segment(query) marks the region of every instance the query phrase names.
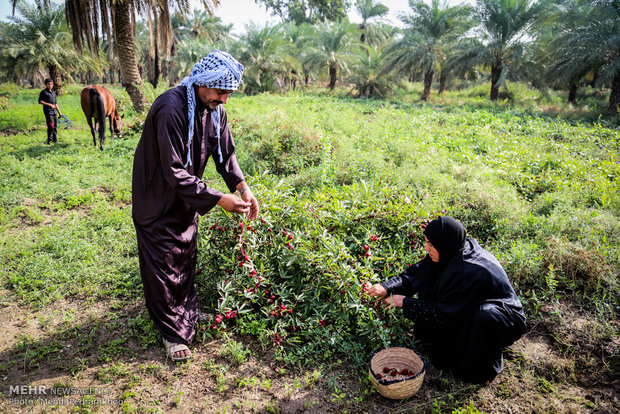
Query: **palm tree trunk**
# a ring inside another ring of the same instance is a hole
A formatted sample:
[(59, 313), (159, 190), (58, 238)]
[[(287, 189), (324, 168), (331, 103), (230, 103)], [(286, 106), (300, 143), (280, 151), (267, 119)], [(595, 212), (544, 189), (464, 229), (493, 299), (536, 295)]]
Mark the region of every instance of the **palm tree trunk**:
[(502, 67), (501, 63), (491, 67), (491, 82), (492, 82), (491, 86), (490, 99), (493, 101), (497, 100), (499, 95), (499, 86), (498, 82), (502, 72)]
[(620, 111), (620, 73), (616, 73), (612, 83), (612, 89), (610, 95), (609, 101), (609, 105), (607, 111), (607, 115), (612, 116), (617, 115)]
[(153, 57), (149, 54), (147, 57), (146, 62), (146, 80), (153, 85), (154, 85), (154, 65), (153, 61), (154, 61)]
[(330, 78), (329, 85), (329, 89), (332, 90), (336, 87), (335, 86), (337, 78), (337, 70), (336, 66), (333, 64), (329, 66), (329, 80)]
[(142, 112), (144, 108), (145, 97), (141, 89), (142, 83), (138, 68), (137, 60), (134, 47), (132, 27), (130, 19), (130, 15), (129, 4), (127, 0), (119, 0), (114, 2), (114, 35), (116, 42), (116, 49), (118, 52), (122, 82), (133, 104), (134, 108), (137, 112)]
[(157, 88), (158, 81), (160, 76), (160, 68), (161, 64), (160, 57), (158, 52), (158, 48), (156, 46), (155, 50), (154, 63), (154, 79), (153, 88)]
[(434, 75), (434, 70), (430, 69), (424, 73), (424, 90), (422, 94), (421, 98), (423, 101), (427, 101), (429, 97), (430, 97), (432, 84)]
[(161, 64), (161, 76), (163, 79), (167, 79), (168, 77), (168, 65), (166, 61), (162, 59)]
[(153, 16), (152, 22), (150, 14), (148, 24), (151, 50), (148, 57), (148, 66), (147, 70), (150, 83), (156, 88), (160, 74), (160, 55), (159, 57), (160, 37), (159, 30), (160, 22), (157, 9), (152, 10)]
[(147, 20), (149, 37), (149, 48), (146, 61), (146, 77), (148, 81), (156, 88), (155, 73), (155, 60), (153, 54), (156, 49), (156, 44), (154, 38), (153, 19), (151, 13), (155, 14), (157, 11), (149, 11)]
[(59, 96), (63, 94), (62, 81), (60, 72), (57, 66), (49, 66), (48, 70), (51, 78), (54, 82), (54, 89), (57, 95), (59, 95)]
[(577, 84), (572, 84), (569, 91), (568, 99), (568, 103), (575, 104), (576, 104), (576, 100), (577, 90), (578, 89)]
[(592, 88), (594, 88), (595, 87), (598, 80), (599, 75), (598, 70), (594, 70), (591, 81), (588, 82), (588, 85)]
[(440, 95), (446, 90), (447, 84), (447, 75), (442, 72), (440, 75), (440, 80), (438, 94)]

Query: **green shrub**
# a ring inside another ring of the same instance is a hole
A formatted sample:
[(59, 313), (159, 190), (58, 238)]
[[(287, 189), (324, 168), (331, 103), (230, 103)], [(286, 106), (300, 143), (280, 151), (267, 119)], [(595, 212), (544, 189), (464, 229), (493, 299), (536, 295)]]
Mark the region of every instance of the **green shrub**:
[(14, 83), (0, 83), (0, 97), (8, 97), (6, 98), (15, 97), (20, 91), (20, 87)]
[(277, 346), (290, 360), (308, 361), (337, 354), (345, 354), (361, 364), (370, 350), (393, 341), (412, 344), (410, 324), (396, 312), (375, 307), (363, 291), (362, 284), (368, 282), (375, 283), (397, 274), (424, 255), (420, 225), (432, 214), (411, 203), (406, 203), (404, 192), (393, 186), (370, 186), (366, 189), (360, 185), (297, 194), (281, 184), (267, 181), (252, 185), (262, 200), (260, 220), (250, 223), (233, 219), (219, 210), (207, 216), (201, 223), (198, 283), (203, 297), (207, 299), (205, 310), (215, 309), (211, 324), (202, 327), (201, 335), (209, 335), (222, 331), (232, 331), (256, 335), (264, 346)]
[[(292, 122), (282, 113), (278, 113), (264, 124), (258, 125), (247, 121), (240, 124), (235, 135), (238, 142), (244, 147), (239, 151), (244, 154), (241, 164), (242, 169), (249, 171), (269, 171), (274, 174), (286, 176), (300, 172), (306, 168), (316, 166), (321, 162), (322, 146), (319, 134), (315, 131)], [(231, 120), (233, 128), (236, 120)]]
[(615, 287), (610, 285), (610, 281), (617, 273), (617, 269), (607, 264), (604, 258), (597, 252), (592, 249), (587, 249), (575, 243), (556, 237), (550, 237), (546, 242), (546, 248), (542, 254), (543, 260), (543, 268), (547, 269), (553, 266), (562, 276), (565, 287), (572, 291), (584, 292), (591, 295), (600, 283), (605, 283), (607, 289)]

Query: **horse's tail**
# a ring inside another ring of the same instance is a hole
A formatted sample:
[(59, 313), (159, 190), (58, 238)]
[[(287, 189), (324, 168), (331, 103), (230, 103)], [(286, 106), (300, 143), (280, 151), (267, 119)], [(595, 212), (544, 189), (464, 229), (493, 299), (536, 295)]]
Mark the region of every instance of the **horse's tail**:
[(98, 91), (94, 88), (90, 88), (89, 92), (90, 106), (94, 115), (96, 112), (96, 118), (100, 128), (103, 125), (105, 131), (105, 107), (100, 95)]
[(91, 109), (96, 117), (98, 125), (98, 133), (99, 137), (100, 149), (103, 149), (103, 144), (105, 140), (105, 132), (106, 122), (105, 124), (106, 116), (106, 112), (104, 104), (102, 99), (99, 93), (96, 88), (90, 88), (89, 95)]

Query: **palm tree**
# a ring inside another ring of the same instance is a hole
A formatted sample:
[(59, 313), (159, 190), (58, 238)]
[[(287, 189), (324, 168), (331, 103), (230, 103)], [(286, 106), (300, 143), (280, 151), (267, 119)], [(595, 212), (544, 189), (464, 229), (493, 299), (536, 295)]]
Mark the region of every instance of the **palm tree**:
[(262, 3), (273, 16), (277, 16), (281, 18), (283, 22), (293, 22), (297, 24), (307, 23), (314, 24), (325, 21), (339, 21), (345, 17), (349, 6), (349, 0), (255, 0), (256, 3)]
[(547, 15), (546, 23), (539, 27), (536, 36), (537, 40), (533, 48), (537, 49), (537, 61), (543, 69), (541, 78), (549, 85), (560, 88), (569, 88), (568, 103), (576, 103), (576, 98), (579, 82), (591, 70), (582, 66), (580, 71), (561, 71), (561, 67), (566, 65), (573, 58), (567, 54), (573, 53), (566, 46), (564, 35), (571, 30), (585, 23), (589, 16), (592, 8), (591, 4), (580, 0), (569, 0), (556, 3)]
[(178, 43), (175, 55), (170, 67), (170, 81), (175, 83), (179, 81), (184, 77), (190, 74), (192, 68), (201, 58), (205, 56), (213, 50), (213, 46), (211, 43), (200, 38), (193, 39), (186, 39), (182, 40)]
[(233, 24), (223, 24), (219, 17), (209, 15), (206, 11), (202, 10), (194, 9), (191, 16), (185, 16), (178, 14), (174, 14), (171, 18), (171, 23), (173, 30), (173, 35), (177, 41), (184, 39), (194, 39), (198, 38), (205, 39), (211, 43), (215, 43), (219, 41), (223, 38), (229, 35), (233, 27)]
[(106, 65), (109, 71), (109, 82), (114, 84), (114, 74), (115, 72), (119, 74), (119, 83), (120, 81), (120, 67), (117, 56), (114, 53), (112, 39), (103, 39), (100, 43), (100, 48), (104, 55), (102, 58), (106, 63)]
[(356, 8), (358, 12), (362, 19), (362, 23), (358, 27), (362, 33), (361, 32), (360, 39), (361, 44), (366, 42), (366, 33), (370, 20), (376, 19), (380, 19), (388, 14), (389, 8), (381, 3), (374, 0), (356, 0)]
[(526, 45), (524, 38), (530, 27), (541, 15), (546, 6), (546, 1), (526, 0), (477, 0), (476, 14), (481, 23), (479, 30), (478, 37), (472, 37), (462, 42), (453, 61), (455, 67), (464, 72), (470, 70), (473, 66), (480, 65), (491, 69), (491, 83), (490, 100), (497, 100), (499, 93), (499, 87), (504, 81), (511, 67), (519, 62), (523, 58)]
[(157, 55), (154, 52), (155, 47), (153, 33), (152, 24), (147, 21), (138, 20), (135, 27), (134, 40), (136, 58), (138, 63), (138, 67), (139, 73), (142, 79), (146, 80), (156, 88), (158, 80), (158, 72), (157, 67), (158, 65), (155, 61)]
[(385, 49), (377, 49), (364, 46), (364, 49), (359, 52), (350, 75), (346, 80), (355, 85), (357, 92), (357, 97), (361, 97), (365, 98), (376, 97), (385, 98), (393, 92), (393, 89), (396, 84), (396, 80), (393, 75), (393, 71), (387, 71), (385, 63), (386, 62)]
[[(141, 112), (144, 107), (145, 99), (142, 89), (142, 80), (139, 72), (134, 41), (136, 17), (137, 12), (144, 7), (158, 10), (159, 21), (157, 25), (162, 31), (159, 38), (166, 39), (170, 38), (169, 9), (168, 0), (65, 0), (65, 6), (66, 18), (73, 33), (73, 42), (79, 53), (84, 49), (90, 49), (95, 56), (99, 56), (99, 34), (102, 33), (105, 38), (114, 40), (114, 50), (119, 59), (122, 83), (129, 95), (135, 110)], [(202, 0), (202, 3), (212, 14), (220, 0)], [(181, 11), (185, 10), (189, 7), (188, 0), (177, 0)], [(167, 49), (167, 45), (159, 44), (157, 48)], [(14, 8), (19, 0), (11, 0)]]
[(588, 73), (598, 73), (600, 81), (611, 84), (611, 90), (607, 114), (612, 115), (618, 114), (620, 105), (620, 6), (616, 0), (597, 0), (587, 4), (576, 2), (567, 9), (565, 14), (567, 23), (550, 43), (551, 55), (553, 61), (548, 70), (548, 77), (563, 80), (570, 83), (572, 92), (573, 86)]
[[(73, 73), (77, 76), (80, 76), (82, 83), (92, 83), (91, 76), (94, 73), (103, 75), (103, 82), (107, 82), (105, 69), (109, 69), (109, 63), (105, 60), (104, 56), (94, 57), (89, 51), (85, 51), (76, 62)], [(69, 47), (73, 47), (72, 43)]]
[(239, 56), (241, 62), (245, 65), (246, 81), (245, 90), (249, 93), (268, 91), (275, 91), (277, 84), (282, 85), (289, 82), (292, 73), (301, 73), (301, 63), (294, 57), (292, 45), (286, 41), (282, 34), (281, 28), (277, 26), (269, 26), (262, 27), (251, 22), (246, 28), (246, 33), (239, 38), (239, 44), (241, 48)]
[(400, 29), (387, 23), (381, 22), (375, 22), (377, 23), (367, 24), (366, 29), (365, 44), (380, 49), (385, 46), (385, 44), (390, 42), (396, 37), (400, 35)]
[(346, 71), (348, 67), (349, 62), (354, 55), (352, 48), (352, 34), (353, 26), (346, 20), (335, 23), (324, 22), (316, 26), (316, 32), (313, 41), (313, 43), (307, 51), (306, 62), (312, 67), (320, 69), (327, 67), (329, 79), (329, 89), (333, 90), (337, 80), (339, 71)]
[(306, 61), (306, 52), (307, 46), (312, 40), (313, 28), (309, 23), (296, 24), (293, 22), (289, 22), (282, 24), (281, 29), (283, 38), (288, 44), (288, 50), (292, 57), (294, 57), (299, 64), (301, 69), (301, 73), (296, 69), (292, 69), (291, 77), (290, 81), (293, 89), (295, 89), (298, 78), (303, 76), (306, 85), (308, 84), (310, 72), (310, 68)]
[(471, 9), (465, 6), (458, 6), (448, 7), (446, 0), (435, 0), (429, 5), (419, 0), (409, 0), (409, 6), (413, 13), (400, 16), (406, 26), (402, 38), (391, 46), (389, 55), (391, 56), (390, 63), (396, 68), (410, 73), (416, 70), (421, 70), (424, 74), (424, 90), (420, 99), (426, 101), (430, 97), (432, 84), (436, 70), (441, 72), (440, 76), (445, 79), (445, 64), (447, 51), (451, 44), (469, 28), (468, 21)]
[(106, 38), (113, 39), (113, 48), (119, 60), (122, 83), (131, 99), (135, 110), (141, 112), (144, 107), (145, 99), (142, 89), (142, 82), (139, 72), (134, 42), (134, 38), (136, 18), (136, 8), (141, 0), (65, 0), (66, 8), (66, 17), (73, 32), (73, 42), (79, 52), (85, 49), (91, 50), (95, 55), (99, 55), (99, 36), (100, 30)]
[[(151, 45), (147, 59), (150, 63), (148, 73), (153, 75), (149, 80), (156, 88), (161, 71), (168, 72), (165, 63), (170, 59), (174, 39), (172, 22), (170, 11), (175, 10), (177, 16), (183, 18), (190, 13), (190, 4), (188, 0), (141, 0), (147, 4), (145, 10), (147, 17), (149, 33), (149, 37)], [(212, 16), (215, 10), (215, 7), (219, 4), (219, 0), (202, 0), (203, 5), (207, 11), (206, 16)], [(211, 22), (205, 21), (200, 21), (198, 26), (202, 32), (202, 25)]]
[(62, 94), (61, 75), (70, 78), (70, 72), (81, 62), (71, 44), (71, 35), (64, 21), (64, 11), (62, 7), (52, 4), (50, 0), (34, 0), (34, 5), (21, 0), (15, 4), (20, 16), (13, 16), (9, 18), (10, 23), (3, 23), (1, 27), (0, 46), (0, 55), (4, 63), (8, 65), (6, 69), (16, 77), (28, 76), (35, 81), (42, 81), (42, 78), (49, 77), (54, 80), (56, 94)]

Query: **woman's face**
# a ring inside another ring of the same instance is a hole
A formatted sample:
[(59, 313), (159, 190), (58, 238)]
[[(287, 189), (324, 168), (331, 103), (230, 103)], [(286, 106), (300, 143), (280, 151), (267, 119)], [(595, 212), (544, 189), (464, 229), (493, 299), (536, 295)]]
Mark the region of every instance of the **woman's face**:
[(429, 255), (432, 261), (436, 263), (440, 262), (439, 261), (439, 253), (435, 248), (430, 242), (426, 236), (424, 236), (425, 240), (425, 244), (424, 249)]

